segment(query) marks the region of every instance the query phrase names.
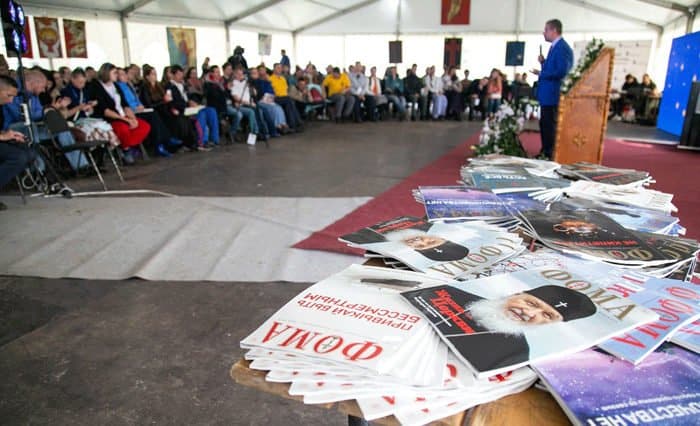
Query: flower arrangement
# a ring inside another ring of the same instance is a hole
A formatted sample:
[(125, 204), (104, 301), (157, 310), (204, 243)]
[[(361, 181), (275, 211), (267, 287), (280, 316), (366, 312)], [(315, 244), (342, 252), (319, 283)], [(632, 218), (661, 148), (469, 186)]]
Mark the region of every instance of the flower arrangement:
[(494, 116), (485, 120), (479, 140), (479, 145), (471, 146), (477, 156), (479, 156), (493, 153), (521, 157), (528, 157), (519, 139), (519, 135), (523, 129), (525, 122), (524, 116), (516, 114), (509, 104), (503, 103)]
[(566, 94), (571, 89), (584, 73), (593, 63), (596, 60), (604, 46), (604, 43), (602, 39), (593, 38), (587, 45), (577, 65), (565, 78), (561, 86), (561, 93)]

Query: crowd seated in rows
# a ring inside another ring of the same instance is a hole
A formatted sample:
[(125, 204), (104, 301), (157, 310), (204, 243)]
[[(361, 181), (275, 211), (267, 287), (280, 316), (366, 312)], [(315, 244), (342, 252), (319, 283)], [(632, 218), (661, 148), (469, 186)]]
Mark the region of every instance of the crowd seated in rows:
[[(197, 67), (166, 66), (159, 77), (153, 66), (132, 64), (122, 68), (110, 63), (103, 64), (98, 70), (62, 67), (55, 72), (34, 68), (26, 71), (25, 91), (29, 97), (35, 135), (40, 139), (48, 137), (41, 125), (45, 109), (56, 109), (71, 123), (71, 130), (56, 136), (62, 146), (91, 141), (109, 141), (110, 149), (116, 151), (124, 164), (132, 164), (145, 154), (168, 157), (179, 151), (208, 151), (220, 144), (221, 139), (243, 142), (253, 134), (258, 141), (304, 131), (305, 123), (318, 119), (332, 119), (337, 123), (388, 120), (442, 120), (483, 119), (496, 111), (502, 100), (515, 101), (533, 96), (525, 74), (508, 83), (503, 73), (494, 68), (488, 77), (471, 80), (467, 69), (460, 79), (457, 67), (445, 67), (440, 77), (434, 67), (428, 67), (420, 77), (415, 64), (401, 77), (396, 66), (388, 67), (380, 77), (374, 65), (368, 69), (358, 61), (344, 69), (329, 64), (323, 73), (313, 64), (291, 68), (288, 55), (282, 50), (281, 60), (270, 69), (264, 64), (249, 68), (242, 48), (238, 45), (229, 60), (221, 65), (214, 65), (206, 58), (199, 74)], [(3, 107), (4, 127), (29, 134), (20, 114), (20, 97)], [(86, 159), (77, 151), (65, 154), (75, 173), (87, 168)]]

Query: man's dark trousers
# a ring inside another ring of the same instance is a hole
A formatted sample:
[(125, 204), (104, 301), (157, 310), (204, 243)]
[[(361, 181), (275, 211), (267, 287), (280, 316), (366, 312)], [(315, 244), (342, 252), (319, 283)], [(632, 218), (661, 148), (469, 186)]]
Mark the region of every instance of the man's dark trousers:
[(541, 106), (540, 127), (542, 146), (541, 154), (545, 155), (547, 158), (552, 159), (556, 135), (557, 120), (558, 112), (558, 105), (554, 105), (550, 106)]
[(0, 142), (0, 188), (7, 184), (26, 168), (35, 157), (34, 151), (25, 144)]

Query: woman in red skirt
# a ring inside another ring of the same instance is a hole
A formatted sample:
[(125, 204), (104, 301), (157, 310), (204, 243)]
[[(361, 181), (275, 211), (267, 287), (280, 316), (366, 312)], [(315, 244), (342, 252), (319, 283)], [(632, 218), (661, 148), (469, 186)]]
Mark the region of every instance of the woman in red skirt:
[(118, 76), (117, 67), (110, 63), (105, 63), (100, 67), (96, 79), (91, 82), (88, 92), (91, 100), (97, 101), (94, 111), (93, 116), (97, 118), (102, 118), (109, 122), (120, 141), (124, 156), (124, 161), (128, 164), (133, 163), (132, 148), (136, 147), (144, 141), (150, 132), (150, 125), (145, 121), (136, 117), (134, 113), (125, 103), (123, 94), (115, 83)]

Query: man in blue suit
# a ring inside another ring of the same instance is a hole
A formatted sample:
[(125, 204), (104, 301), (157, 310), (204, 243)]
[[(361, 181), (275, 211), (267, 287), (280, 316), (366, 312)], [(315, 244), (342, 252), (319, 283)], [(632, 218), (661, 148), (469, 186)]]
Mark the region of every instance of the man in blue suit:
[(540, 54), (538, 59), (542, 66), (541, 70), (532, 70), (533, 73), (539, 76), (537, 92), (537, 96), (541, 109), (540, 126), (542, 146), (540, 154), (552, 160), (556, 133), (559, 97), (562, 80), (569, 72), (573, 66), (573, 51), (566, 41), (562, 37), (562, 23), (557, 18), (546, 22), (543, 34), (546, 41), (552, 43), (546, 59)]

